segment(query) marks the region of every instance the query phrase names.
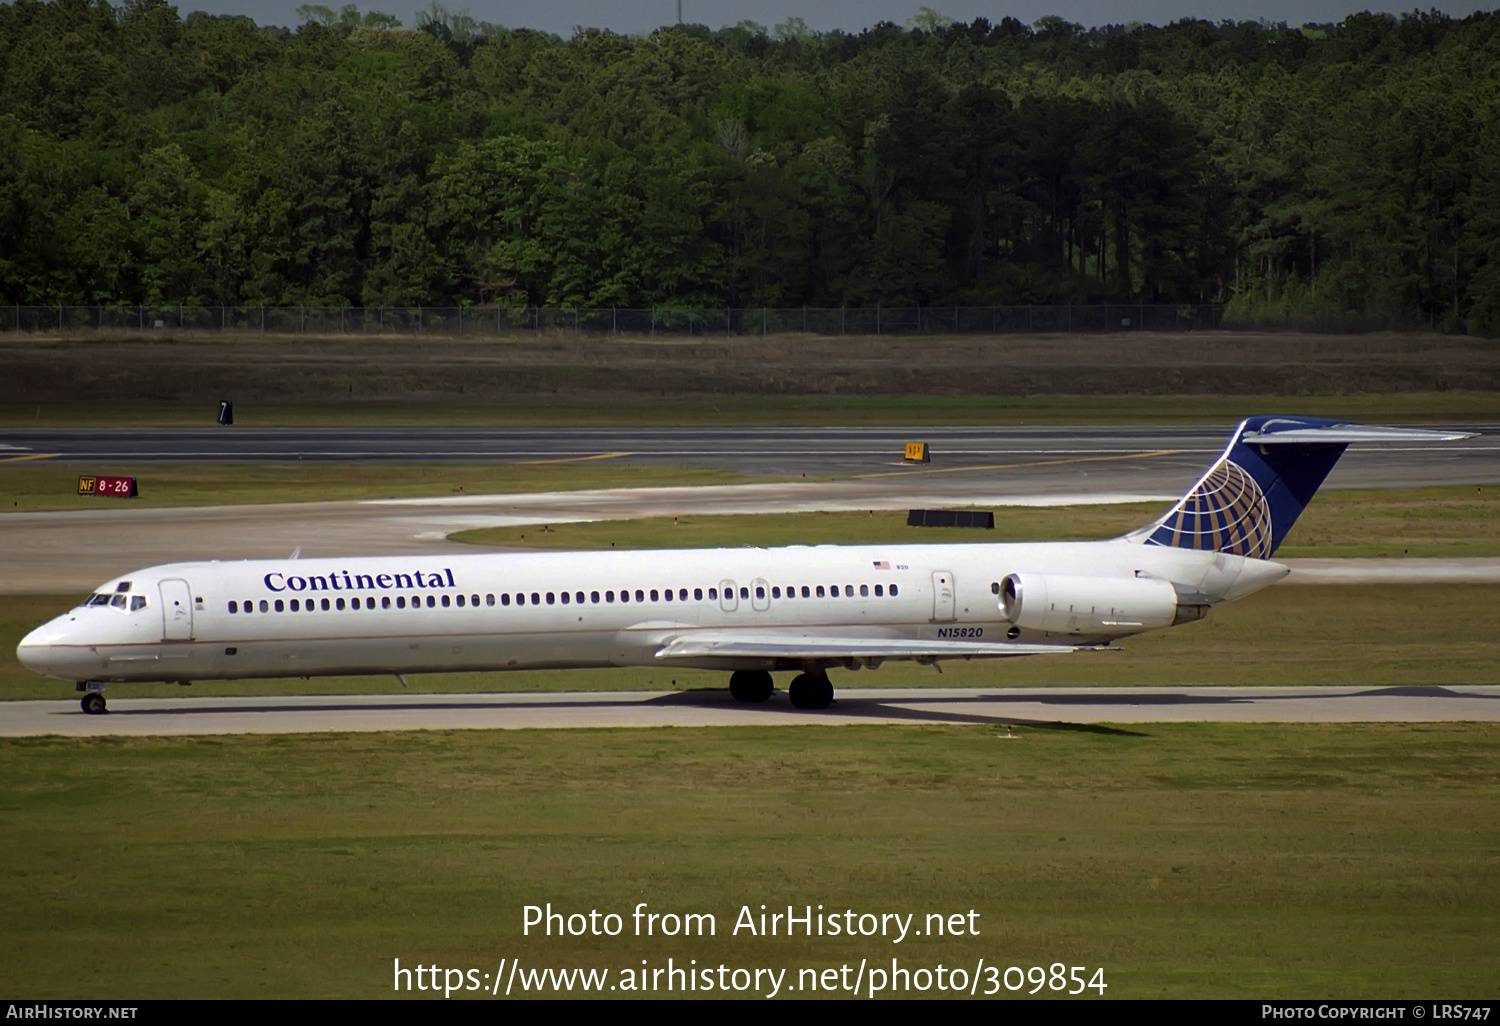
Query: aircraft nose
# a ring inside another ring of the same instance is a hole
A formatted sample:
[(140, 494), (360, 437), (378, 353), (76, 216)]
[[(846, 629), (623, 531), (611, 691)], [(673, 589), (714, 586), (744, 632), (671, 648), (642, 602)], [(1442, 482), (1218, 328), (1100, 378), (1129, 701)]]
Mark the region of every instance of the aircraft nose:
[(18, 660), (23, 666), (37, 673), (45, 674), (49, 672), (52, 662), (51, 630), (45, 626), (32, 631), (24, 637), (18, 645), (16, 652)]

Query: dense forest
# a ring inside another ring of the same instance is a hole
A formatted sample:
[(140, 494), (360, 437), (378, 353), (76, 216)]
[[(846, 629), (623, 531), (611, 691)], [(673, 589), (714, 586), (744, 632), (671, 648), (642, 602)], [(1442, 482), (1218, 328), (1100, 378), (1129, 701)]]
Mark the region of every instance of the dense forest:
[(434, 6), (410, 28), (381, 13), (308, 6), (296, 30), (179, 11), (161, 0), (19, 0), (0, 9), (0, 303), (413, 304), (804, 306), (1217, 301), (1245, 311), (1421, 310), (1448, 329), (1500, 334), (1500, 15), (1355, 15), (1334, 26), (1186, 22), (1087, 29), (1060, 20), (953, 23), (925, 8), (908, 28), (885, 23), (858, 34), (810, 32), (803, 24), (674, 27), (640, 38), (582, 29), (569, 39), (477, 23)]

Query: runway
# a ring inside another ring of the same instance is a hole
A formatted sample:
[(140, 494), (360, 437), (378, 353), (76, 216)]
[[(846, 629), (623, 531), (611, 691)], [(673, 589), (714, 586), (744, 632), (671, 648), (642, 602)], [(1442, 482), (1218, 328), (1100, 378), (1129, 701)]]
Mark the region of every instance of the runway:
[(1500, 721), (1500, 685), (1441, 687), (1267, 687), (951, 689), (838, 689), (835, 705), (823, 712), (797, 711), (780, 691), (762, 706), (738, 703), (724, 690), (531, 694), (464, 694), (110, 699), (108, 716), (85, 716), (75, 701), (0, 701), (0, 736), (134, 736), (416, 730), (916, 724), (1070, 727), (1089, 724), (1146, 724), (1159, 722), (1311, 723)]
[[(821, 477), (889, 473), (909, 440), (929, 442), (936, 462), (927, 473), (995, 469), (991, 464), (1055, 466), (1136, 452), (1173, 450), (1161, 466), (1199, 471), (1222, 450), (1235, 423), (1227, 418), (1223, 424), (1206, 426), (880, 427), (781, 428), (314, 428), (32, 429), (17, 427), (0, 430), (0, 459), (44, 457), (70, 463), (100, 464), (96, 472), (107, 472), (109, 463), (332, 462), (513, 463), (562, 461), (605, 457), (629, 462), (707, 466), (756, 476)], [(1369, 488), (1500, 481), (1500, 424), (1458, 425), (1482, 437), (1442, 446), (1355, 447), (1341, 462), (1326, 487)]]

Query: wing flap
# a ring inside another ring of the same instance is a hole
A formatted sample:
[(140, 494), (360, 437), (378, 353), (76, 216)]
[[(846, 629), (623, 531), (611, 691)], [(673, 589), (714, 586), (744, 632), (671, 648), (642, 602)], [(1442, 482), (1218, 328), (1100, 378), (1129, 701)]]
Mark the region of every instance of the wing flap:
[(878, 658), (887, 659), (919, 659), (999, 657), (1063, 653), (1097, 646), (1020, 644), (1008, 642), (957, 641), (920, 639), (818, 636), (814, 637), (729, 634), (721, 632), (694, 632), (671, 639), (654, 654), (659, 661), (721, 657), (798, 659)]

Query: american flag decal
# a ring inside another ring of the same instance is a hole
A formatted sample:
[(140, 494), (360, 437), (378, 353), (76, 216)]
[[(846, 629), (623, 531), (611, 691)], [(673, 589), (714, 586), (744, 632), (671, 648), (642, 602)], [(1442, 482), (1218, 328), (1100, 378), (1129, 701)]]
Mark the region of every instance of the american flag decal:
[(888, 561), (874, 561), (873, 565), (876, 570), (890, 570), (890, 565)]

